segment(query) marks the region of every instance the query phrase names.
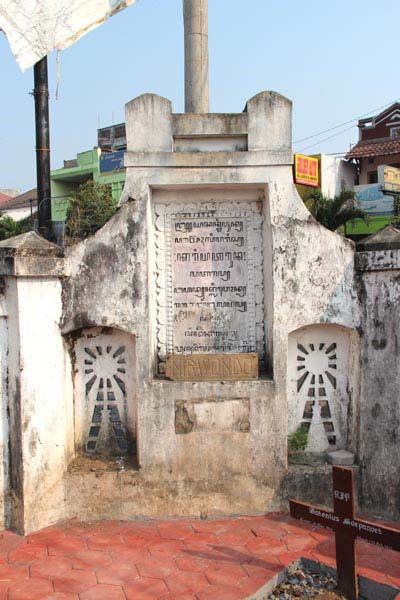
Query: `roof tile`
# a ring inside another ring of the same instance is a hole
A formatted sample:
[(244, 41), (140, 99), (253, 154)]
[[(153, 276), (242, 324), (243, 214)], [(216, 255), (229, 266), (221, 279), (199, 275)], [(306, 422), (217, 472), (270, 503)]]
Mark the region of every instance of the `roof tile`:
[(396, 154), (400, 153), (400, 137), (396, 138), (381, 138), (373, 140), (366, 140), (358, 142), (347, 154), (345, 159), (381, 156)]

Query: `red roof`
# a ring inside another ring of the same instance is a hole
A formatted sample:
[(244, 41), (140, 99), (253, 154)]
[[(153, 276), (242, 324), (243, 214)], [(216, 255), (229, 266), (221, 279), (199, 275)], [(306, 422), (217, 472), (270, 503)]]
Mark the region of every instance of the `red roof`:
[(0, 193), (0, 206), (4, 205), (5, 204), (12, 199), (12, 197), (5, 194), (1, 192)]
[(345, 158), (348, 159), (391, 155), (396, 154), (400, 154), (400, 137), (394, 137), (390, 138), (380, 138), (373, 140), (369, 140), (359, 141), (347, 154)]

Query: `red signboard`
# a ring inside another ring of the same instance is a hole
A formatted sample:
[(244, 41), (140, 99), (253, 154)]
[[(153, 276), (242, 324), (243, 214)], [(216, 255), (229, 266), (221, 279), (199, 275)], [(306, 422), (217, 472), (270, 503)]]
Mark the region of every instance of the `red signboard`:
[(313, 187), (318, 187), (319, 183), (318, 163), (318, 159), (310, 156), (306, 156), (301, 154), (295, 154), (294, 158), (295, 160), (294, 173), (295, 171), (295, 183)]

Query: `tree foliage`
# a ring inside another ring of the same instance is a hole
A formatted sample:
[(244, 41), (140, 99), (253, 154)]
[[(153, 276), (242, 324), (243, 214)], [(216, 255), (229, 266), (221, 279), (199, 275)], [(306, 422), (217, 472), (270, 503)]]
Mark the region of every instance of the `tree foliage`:
[(333, 198), (329, 198), (323, 195), (320, 190), (314, 190), (308, 197), (305, 202), (306, 206), (317, 221), (332, 231), (336, 231), (340, 227), (344, 225), (348, 222), (359, 218), (366, 222), (368, 219), (368, 214), (356, 205), (357, 201), (356, 194), (353, 190), (345, 190)]
[(106, 223), (113, 215), (116, 209), (116, 204), (112, 196), (109, 186), (91, 181), (81, 184), (74, 196), (70, 198), (70, 203), (67, 211), (66, 226), (66, 234), (70, 241), (74, 241), (84, 239), (92, 235)]
[(0, 240), (7, 239), (18, 235), (22, 233), (22, 230), (20, 222), (16, 222), (13, 218), (7, 215), (5, 215), (0, 217)]

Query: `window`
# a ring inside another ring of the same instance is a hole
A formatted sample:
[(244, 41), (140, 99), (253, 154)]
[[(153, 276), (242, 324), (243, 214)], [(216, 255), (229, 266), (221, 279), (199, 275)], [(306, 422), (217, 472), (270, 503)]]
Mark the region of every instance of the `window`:
[(371, 184), (377, 183), (378, 181), (378, 175), (377, 171), (373, 171), (368, 173), (368, 182)]

